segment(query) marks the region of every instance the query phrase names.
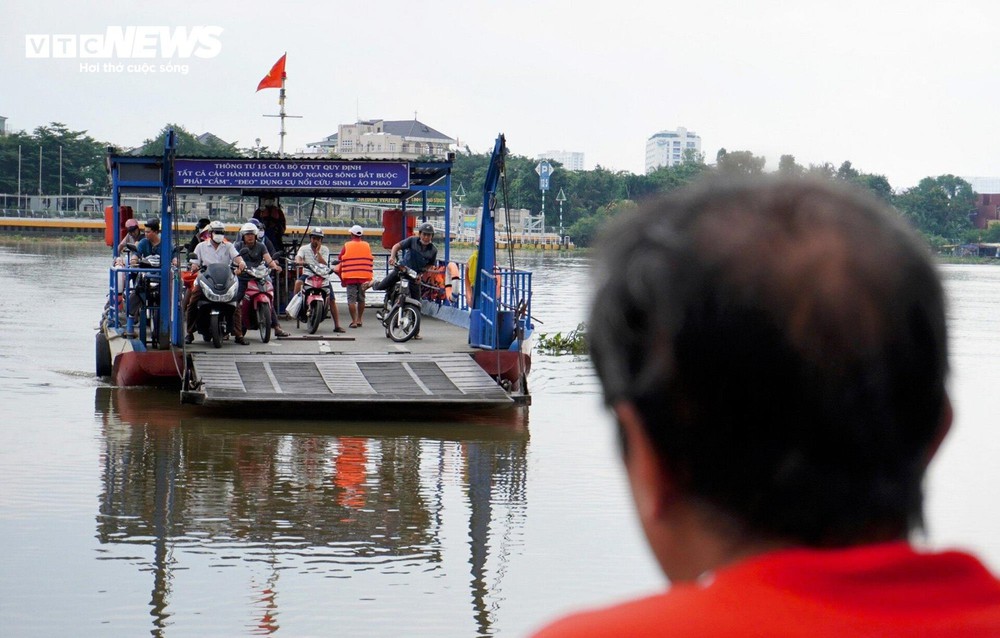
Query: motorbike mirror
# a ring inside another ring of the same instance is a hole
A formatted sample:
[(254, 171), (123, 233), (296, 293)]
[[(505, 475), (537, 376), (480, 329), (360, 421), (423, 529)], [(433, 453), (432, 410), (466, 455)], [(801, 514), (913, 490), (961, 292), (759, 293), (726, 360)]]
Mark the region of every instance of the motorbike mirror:
[(137, 245), (133, 243), (126, 243), (123, 248), (124, 251), (131, 252), (137, 252)]
[(243, 247), (239, 252), (240, 256), (248, 256), (249, 254), (249, 250), (247, 247)]

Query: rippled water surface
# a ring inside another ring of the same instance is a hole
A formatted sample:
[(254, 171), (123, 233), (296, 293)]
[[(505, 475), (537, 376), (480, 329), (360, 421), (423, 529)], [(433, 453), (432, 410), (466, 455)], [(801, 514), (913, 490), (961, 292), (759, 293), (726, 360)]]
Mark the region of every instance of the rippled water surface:
[[(29, 243), (0, 245), (0, 434), (0, 636), (264, 635), (313, 636), (520, 636), (561, 611), (663, 588), (631, 516), (630, 501), (616, 458), (614, 434), (598, 399), (598, 385), (586, 358), (535, 355), (530, 381), (534, 405), (508, 413), (418, 414), (403, 422), (270, 420), (179, 405), (176, 390), (115, 390), (94, 379), (93, 333), (102, 303), (107, 251), (91, 244)], [(1000, 436), (995, 429), (1000, 404), (1000, 267), (944, 267), (951, 303), (955, 403), (959, 420), (930, 475), (928, 513), (931, 544), (972, 546), (1000, 568), (1000, 469)], [(534, 270), (538, 332), (566, 332), (583, 320), (590, 293), (584, 254), (518, 254), (518, 265)]]

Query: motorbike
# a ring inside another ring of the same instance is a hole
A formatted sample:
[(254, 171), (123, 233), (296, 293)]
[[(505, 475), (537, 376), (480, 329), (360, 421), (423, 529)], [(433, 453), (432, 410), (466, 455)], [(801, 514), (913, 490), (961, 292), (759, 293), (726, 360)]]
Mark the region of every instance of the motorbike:
[(270, 268), (262, 262), (257, 266), (245, 271), (249, 278), (240, 311), (244, 313), (244, 324), (249, 329), (258, 329), (262, 343), (268, 343), (271, 336), (271, 310), (274, 298), (274, 286), (270, 277)]
[(307, 276), (302, 288), (303, 302), (296, 317), (297, 323), (307, 323), (308, 334), (315, 334), (321, 322), (326, 318), (328, 310), (328, 300), (333, 280), (336, 276), (329, 265), (317, 264), (313, 266), (307, 265), (303, 266)]
[(420, 276), (418, 272), (402, 264), (397, 264), (396, 268), (399, 273), (398, 280), (386, 294), (382, 309), (376, 312), (376, 318), (380, 320), (385, 329), (386, 336), (396, 342), (404, 342), (414, 337), (419, 330), (421, 317), (421, 301), (410, 296), (410, 282), (419, 282)]
[[(215, 348), (221, 348), (224, 335), (231, 331), (237, 306), (236, 299), (239, 288), (239, 282), (235, 272), (235, 264), (216, 263), (201, 267), (195, 285), (199, 287), (203, 296), (197, 301), (196, 320), (196, 328), (205, 341), (211, 341)], [(270, 318), (266, 323), (270, 328)]]
[[(141, 272), (135, 275), (128, 301), (128, 306), (135, 324), (147, 326), (149, 331), (149, 342), (153, 344), (159, 344), (160, 280), (159, 274), (160, 263), (160, 255), (155, 253), (147, 256), (139, 257), (137, 266), (141, 268), (155, 270), (156, 274), (149, 272)], [(127, 244), (123, 249), (126, 254), (138, 252), (135, 244)]]

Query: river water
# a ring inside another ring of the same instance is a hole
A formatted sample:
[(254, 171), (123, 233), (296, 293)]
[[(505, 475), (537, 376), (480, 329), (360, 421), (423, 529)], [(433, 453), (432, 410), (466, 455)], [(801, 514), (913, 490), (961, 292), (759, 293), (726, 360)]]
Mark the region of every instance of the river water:
[[(503, 414), (416, 414), (410, 421), (267, 420), (180, 405), (175, 390), (112, 389), (94, 378), (93, 338), (106, 279), (107, 250), (91, 243), (0, 244), (0, 540), (0, 636), (224, 636), (272, 634), (292, 636), (521, 636), (560, 612), (664, 588), (632, 517), (629, 496), (618, 462), (612, 426), (598, 399), (599, 386), (586, 358), (535, 354), (530, 380), (533, 406)], [(928, 545), (970, 547), (1000, 570), (1000, 432), (996, 428), (1000, 407), (1000, 266), (943, 266), (950, 300), (956, 426), (928, 476)], [(569, 331), (583, 318), (588, 297), (587, 258), (581, 253), (519, 254), (518, 265), (533, 270), (539, 332)]]

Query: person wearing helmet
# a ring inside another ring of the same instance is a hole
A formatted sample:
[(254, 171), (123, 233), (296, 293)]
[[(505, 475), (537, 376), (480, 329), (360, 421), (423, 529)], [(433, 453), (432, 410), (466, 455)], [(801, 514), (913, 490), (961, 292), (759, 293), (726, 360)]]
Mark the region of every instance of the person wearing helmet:
[(273, 198), (262, 198), (260, 207), (254, 213), (253, 218), (260, 221), (265, 232), (266, 237), (271, 240), (275, 248), (279, 250), (283, 250), (283, 236), (286, 230), (286, 221), (284, 213)]
[(363, 230), (361, 226), (355, 225), (349, 229), (351, 237), (345, 244), (340, 252), (338, 259), (339, 263), (335, 268), (339, 273), (342, 284), (346, 289), (346, 293), (349, 311), (351, 318), (350, 328), (361, 328), (365, 305), (364, 285), (372, 280), (374, 260), (370, 245), (363, 238)]
[[(194, 270), (216, 263), (223, 263), (227, 264), (236, 263), (237, 267), (236, 274), (241, 275), (247, 264), (232, 244), (226, 240), (226, 227), (221, 221), (216, 220), (211, 222), (207, 228), (211, 233), (210, 237), (200, 242), (195, 248), (190, 261), (191, 267)], [(193, 343), (196, 324), (197, 301), (201, 298), (202, 294), (199, 286), (194, 286), (189, 292), (186, 307), (187, 334), (185, 340), (188, 344)], [(234, 314), (233, 331), (236, 343), (243, 345), (249, 345), (249, 341), (244, 338), (240, 313)]]
[[(432, 224), (424, 221), (417, 229), (417, 235), (409, 237), (395, 244), (391, 249), (388, 263), (390, 267), (400, 263), (420, 273), (436, 264), (437, 249), (432, 242), (434, 234), (434, 228)], [(393, 268), (385, 278), (369, 286), (376, 290), (391, 290), (399, 278), (398, 272)], [(416, 299), (421, 299), (419, 282), (410, 282), (410, 295)], [(419, 333), (412, 338), (419, 339)], [(402, 251), (402, 260), (398, 258)]]
[[(296, 254), (295, 262), (298, 266), (314, 268), (317, 272), (330, 267), (330, 252), (328, 247), (323, 245), (324, 237), (324, 231), (320, 228), (312, 228), (309, 233), (309, 243), (301, 246)], [(339, 333), (346, 332), (341, 326), (332, 287), (329, 291), (329, 304), (335, 327), (334, 332)], [(293, 294), (299, 294), (307, 277), (304, 273), (299, 275), (295, 283)]]
[[(251, 220), (244, 224), (240, 230), (240, 237), (233, 245), (236, 250), (243, 258), (249, 268), (254, 268), (263, 262), (276, 272), (281, 272), (282, 267), (277, 260), (273, 258), (267, 245), (271, 242), (265, 238), (261, 239), (263, 234), (260, 227)], [(277, 337), (286, 337), (290, 334), (283, 330), (278, 321), (274, 305), (271, 303), (271, 325)], [(240, 303), (246, 291), (249, 281), (249, 276), (245, 274), (240, 277), (240, 287), (237, 297), (237, 303)]]

